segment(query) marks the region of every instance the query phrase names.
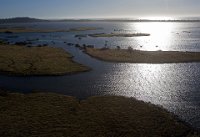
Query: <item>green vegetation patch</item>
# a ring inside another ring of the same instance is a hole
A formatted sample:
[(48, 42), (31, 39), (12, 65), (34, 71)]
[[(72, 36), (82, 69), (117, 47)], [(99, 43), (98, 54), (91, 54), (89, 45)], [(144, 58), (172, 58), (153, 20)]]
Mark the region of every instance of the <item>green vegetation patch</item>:
[(46, 47), (32, 47), (4, 45), (0, 45), (0, 71), (7, 74), (24, 75), (24, 76), (29, 75), (62, 75), (72, 73), (87, 71), (90, 69), (86, 67), (73, 61), (72, 60), (72, 56), (63, 50), (58, 48)]
[(91, 97), (88, 99), (80, 102), (76, 99), (72, 97), (48, 93), (38, 93), (25, 95), (21, 94), (13, 94), (15, 93), (4, 96), (0, 96), (0, 137), (5, 137), (66, 137), (137, 137), (186, 137), (192, 130), (162, 108), (130, 98), (110, 96), (100, 97)]
[(145, 51), (133, 50), (132, 48), (124, 49), (119, 49), (121, 48), (115, 49), (111, 49), (105, 48), (101, 49), (91, 48), (86, 48), (85, 52), (89, 55), (96, 58), (101, 60), (113, 62), (128, 63), (181, 63), (196, 62), (200, 62), (200, 52), (187, 52), (169, 51)]

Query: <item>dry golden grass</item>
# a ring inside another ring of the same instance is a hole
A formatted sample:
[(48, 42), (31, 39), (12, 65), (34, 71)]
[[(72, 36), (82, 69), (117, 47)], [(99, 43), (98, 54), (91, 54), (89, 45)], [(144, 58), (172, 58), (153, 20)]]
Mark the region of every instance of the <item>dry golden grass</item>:
[(143, 51), (128, 49), (103, 49), (87, 48), (85, 51), (87, 54), (91, 56), (101, 60), (113, 62), (130, 63), (179, 63), (196, 62), (200, 62), (200, 52), (185, 52), (167, 51)]
[(38, 93), (25, 95), (21, 94), (13, 94), (15, 93), (2, 96), (0, 96), (0, 136), (3, 137), (71, 137), (185, 137), (189, 134), (192, 135), (192, 129), (191, 129), (178, 120), (172, 115), (163, 109), (156, 106), (129, 98), (112, 96), (98, 97), (91, 97), (88, 99), (80, 102), (74, 98), (66, 96), (50, 93)]
[(0, 72), (7, 73), (5, 74), (26, 75), (62, 75), (72, 73), (87, 71), (89, 70), (88, 68), (73, 61), (72, 60), (72, 56), (63, 50), (58, 48), (46, 47), (31, 47), (8, 45), (0, 45)]

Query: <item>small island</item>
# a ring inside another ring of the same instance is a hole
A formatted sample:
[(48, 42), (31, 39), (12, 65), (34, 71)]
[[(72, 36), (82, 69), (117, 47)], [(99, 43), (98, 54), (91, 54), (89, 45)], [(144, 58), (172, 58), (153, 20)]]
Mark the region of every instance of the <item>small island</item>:
[(87, 54), (95, 58), (105, 61), (113, 62), (126, 63), (183, 63), (196, 62), (200, 62), (200, 52), (188, 52), (170, 51), (146, 51), (134, 50), (130, 47), (127, 49), (112, 49), (104, 48), (100, 49), (94, 48), (87, 48), (83, 51)]
[(0, 44), (0, 72), (2, 73), (15, 75), (26, 76), (39, 75), (37, 76), (44, 75), (60, 75), (71, 74), (80, 72), (84, 72), (90, 70), (88, 67), (82, 65), (77, 63), (72, 60), (73, 57), (68, 53), (62, 49), (45, 46), (41, 47), (29, 47), (16, 45), (12, 45)]
[(75, 28), (71, 28), (67, 31), (73, 32), (74, 31), (85, 31), (98, 30), (102, 29), (103, 28), (90, 27), (79, 27)]
[(90, 37), (135, 37), (146, 36), (150, 36), (150, 34), (146, 33), (108, 33), (110, 34), (103, 33), (99, 33), (97, 34), (89, 34)]
[(91, 97), (85, 100), (80, 101), (73, 97), (61, 95), (53, 93), (33, 93), (29, 94), (11, 93), (7, 93), (3, 91), (0, 91), (0, 136), (4, 137), (59, 137), (63, 136), (70, 137), (96, 137), (94, 136), (103, 137), (136, 137), (140, 136), (144, 137), (148, 136), (153, 137), (189, 137), (196, 133), (192, 128), (172, 114), (160, 107), (131, 98), (112, 96)]

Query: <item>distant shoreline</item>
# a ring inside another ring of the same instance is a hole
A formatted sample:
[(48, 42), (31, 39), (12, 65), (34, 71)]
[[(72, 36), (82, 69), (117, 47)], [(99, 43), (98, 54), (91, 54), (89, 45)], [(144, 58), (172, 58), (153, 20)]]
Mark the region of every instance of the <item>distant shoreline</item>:
[(9, 28), (3, 27), (5, 28), (0, 28), (0, 33), (5, 33), (9, 34), (16, 33), (44, 33), (59, 32), (76, 32), (87, 31), (98, 30), (103, 28), (87, 27), (81, 27), (66, 29), (39, 29), (31, 28), (21, 27), (23, 28), (15, 27), (9, 27), (11, 28), (7, 27)]
[(15, 18), (8, 18), (0, 19), (0, 24), (17, 23), (29, 23), (46, 22), (200, 22), (200, 21), (199, 17), (198, 19), (176, 19), (172, 20), (174, 19), (164, 20), (158, 20), (152, 19), (154, 20), (148, 19), (40, 19), (25, 17), (17, 17)]
[(69, 20), (54, 20), (57, 21), (70, 21), (85, 22), (200, 22), (200, 19), (196, 20), (152, 20), (140, 19), (132, 20), (124, 19), (126, 20), (122, 19), (123, 20), (117, 19), (118, 20), (112, 19), (114, 20), (110, 19), (95, 20), (90, 19), (86, 20), (87, 19), (79, 19), (81, 20), (77, 19), (79, 20), (73, 19)]

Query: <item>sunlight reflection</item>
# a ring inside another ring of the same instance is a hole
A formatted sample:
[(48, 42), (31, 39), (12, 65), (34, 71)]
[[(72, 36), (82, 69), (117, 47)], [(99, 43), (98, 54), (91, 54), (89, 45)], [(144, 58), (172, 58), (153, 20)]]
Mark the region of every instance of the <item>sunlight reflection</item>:
[(142, 23), (133, 24), (130, 26), (136, 30), (136, 32), (149, 33), (150, 33), (151, 36), (147, 38), (142, 37), (138, 38), (137, 39), (138, 45), (139, 45), (144, 48), (140, 49), (142, 50), (151, 50), (149, 51), (156, 50), (163, 50), (167, 49), (168, 46), (169, 48), (172, 39), (171, 38), (171, 34), (173, 30), (173, 23), (154, 22)]
[[(163, 70), (162, 69), (161, 65), (157, 64), (152, 65), (146, 64), (138, 64), (137, 68), (138, 74), (139, 77), (136, 77), (135, 81), (139, 81), (139, 86), (141, 86), (137, 88), (143, 87), (143, 91), (144, 91), (146, 91), (145, 95), (144, 92), (143, 92), (142, 96), (140, 93), (138, 97), (136, 98), (143, 99), (147, 99), (150, 95), (152, 98), (151, 97), (152, 101), (151, 99), (152, 102), (154, 97), (158, 98), (160, 96), (158, 95), (161, 90), (159, 85), (162, 75)], [(141, 78), (145, 81), (140, 81), (142, 80), (139, 78)], [(146, 89), (148, 88), (152, 90), (150, 90)], [(155, 102), (153, 103), (157, 103), (159, 102)], [(159, 100), (160, 99), (156, 100), (159, 101)]]
[[(121, 64), (120, 67), (118, 65), (117, 71), (113, 71), (112, 73), (109, 77), (111, 78), (110, 82), (114, 85), (115, 85), (115, 90), (111, 92), (116, 94), (114, 95), (119, 95), (131, 97), (134, 97), (140, 100), (144, 100), (148, 102), (151, 102), (155, 104), (160, 104), (164, 105), (167, 102), (176, 101), (181, 99), (178, 91), (175, 90), (180, 89), (181, 89), (182, 84), (176, 82), (178, 78), (180, 82), (181, 80), (179, 76), (175, 76), (170, 70), (173, 65), (168, 65), (164, 66), (159, 64)], [(172, 91), (176, 91), (176, 92), (170, 92)], [(119, 90), (119, 89), (123, 89), (124, 90)]]
[(160, 16), (155, 16), (153, 17), (149, 16), (147, 17), (143, 17), (139, 19), (150, 20), (174, 20), (174, 18), (165, 16), (166, 17)]

